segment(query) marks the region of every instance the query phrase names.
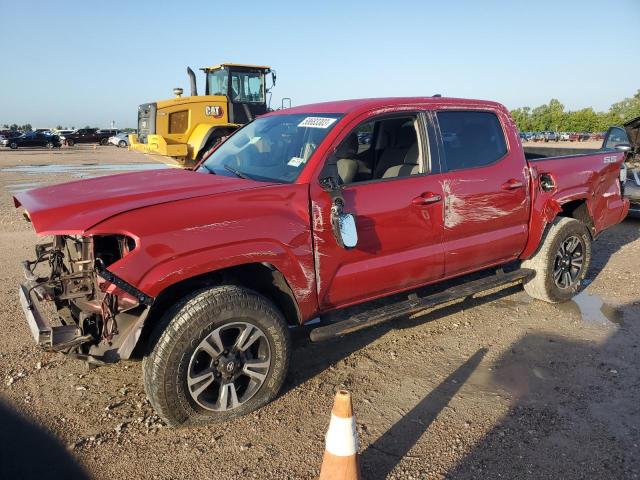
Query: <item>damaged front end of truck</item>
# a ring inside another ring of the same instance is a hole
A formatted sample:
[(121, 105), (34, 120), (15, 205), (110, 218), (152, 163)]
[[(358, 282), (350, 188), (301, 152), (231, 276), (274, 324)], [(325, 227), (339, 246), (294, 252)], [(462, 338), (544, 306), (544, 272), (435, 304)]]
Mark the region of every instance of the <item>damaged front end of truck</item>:
[(26, 281), (20, 285), (19, 292), (20, 300), (35, 341), (46, 350), (66, 353), (94, 364), (109, 363), (129, 358), (141, 333), (142, 327), (154, 300), (108, 270), (109, 265), (123, 258), (137, 246), (134, 239), (124, 235), (87, 236), (58, 234), (50, 241), (36, 245), (35, 259), (23, 261), (23, 267)]

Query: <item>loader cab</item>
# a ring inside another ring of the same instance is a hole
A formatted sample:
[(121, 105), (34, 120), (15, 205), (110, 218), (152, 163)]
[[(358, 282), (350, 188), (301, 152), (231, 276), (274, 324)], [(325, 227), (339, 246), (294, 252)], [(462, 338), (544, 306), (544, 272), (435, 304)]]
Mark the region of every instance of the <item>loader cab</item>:
[[(268, 109), (267, 94), (275, 83), (275, 74), (270, 67), (233, 64), (223, 64), (204, 68), (206, 77), (205, 95), (220, 95), (228, 97), (228, 115), (230, 123), (241, 124), (247, 123), (257, 116), (266, 113)], [(267, 86), (267, 75), (271, 73), (271, 85)]]

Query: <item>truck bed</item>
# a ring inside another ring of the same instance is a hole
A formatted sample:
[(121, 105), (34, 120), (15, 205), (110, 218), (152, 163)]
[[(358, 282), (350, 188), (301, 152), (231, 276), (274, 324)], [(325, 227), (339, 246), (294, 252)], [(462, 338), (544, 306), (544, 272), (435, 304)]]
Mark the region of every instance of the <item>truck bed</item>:
[(599, 150), (594, 153), (585, 153), (572, 155), (540, 157), (527, 160), (536, 171), (537, 175), (548, 174), (552, 179), (554, 184), (553, 197), (560, 205), (579, 199), (587, 199), (587, 206), (593, 221), (592, 233), (596, 235), (605, 229), (621, 221), (620, 212), (624, 211), (623, 219), (626, 214), (625, 201), (621, 195), (619, 181), (621, 152), (605, 150)]
[(601, 149), (571, 148), (553, 147), (524, 147), (525, 159), (534, 161), (540, 159), (546, 159), (567, 157), (588, 155), (600, 152)]

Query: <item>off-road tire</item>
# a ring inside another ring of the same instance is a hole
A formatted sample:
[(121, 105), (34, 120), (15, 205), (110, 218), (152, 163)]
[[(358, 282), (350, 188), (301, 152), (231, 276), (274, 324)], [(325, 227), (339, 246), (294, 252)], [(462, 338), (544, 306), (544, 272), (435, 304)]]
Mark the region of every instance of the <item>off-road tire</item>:
[[(570, 300), (580, 289), (589, 267), (591, 258), (591, 239), (589, 231), (583, 223), (573, 218), (565, 217), (557, 217), (549, 227), (542, 239), (538, 251), (530, 258), (522, 262), (521, 267), (535, 270), (535, 277), (524, 284), (524, 289), (529, 296), (550, 303), (560, 303)], [(573, 236), (577, 237), (582, 242), (584, 258), (582, 268), (574, 282), (567, 288), (560, 288), (554, 280), (553, 275), (556, 258), (556, 254), (563, 242)]]
[[(148, 398), (158, 414), (169, 426), (175, 427), (195, 424), (222, 422), (251, 412), (273, 400), (277, 395), (286, 377), (290, 357), (291, 343), (287, 324), (281, 312), (265, 297), (251, 290), (242, 287), (227, 285), (200, 290), (179, 302), (165, 313), (149, 340), (154, 349), (143, 360), (144, 385)], [(208, 410), (198, 405), (190, 395), (187, 385), (187, 372), (191, 356), (201, 341), (215, 329), (239, 318), (256, 326), (265, 333), (271, 352), (271, 364), (264, 382), (256, 393), (244, 403), (235, 408), (220, 412)]]

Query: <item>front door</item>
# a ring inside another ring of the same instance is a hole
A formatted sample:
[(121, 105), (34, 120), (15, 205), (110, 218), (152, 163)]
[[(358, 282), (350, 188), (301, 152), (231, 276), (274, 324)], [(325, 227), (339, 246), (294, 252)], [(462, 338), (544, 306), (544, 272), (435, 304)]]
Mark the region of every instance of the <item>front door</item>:
[(442, 225), (443, 192), (437, 174), (431, 174), (429, 148), (421, 114), (408, 113), (401, 116), (369, 118), (341, 137), (336, 153), (338, 171), (345, 185), (343, 191), (345, 211), (355, 216), (358, 238), (357, 247), (347, 250), (341, 248), (335, 240), (330, 221), (331, 199), (316, 181), (311, 186), (313, 229), (319, 303), (322, 309), (337, 308), (422, 284), (441, 278), (443, 274)]

